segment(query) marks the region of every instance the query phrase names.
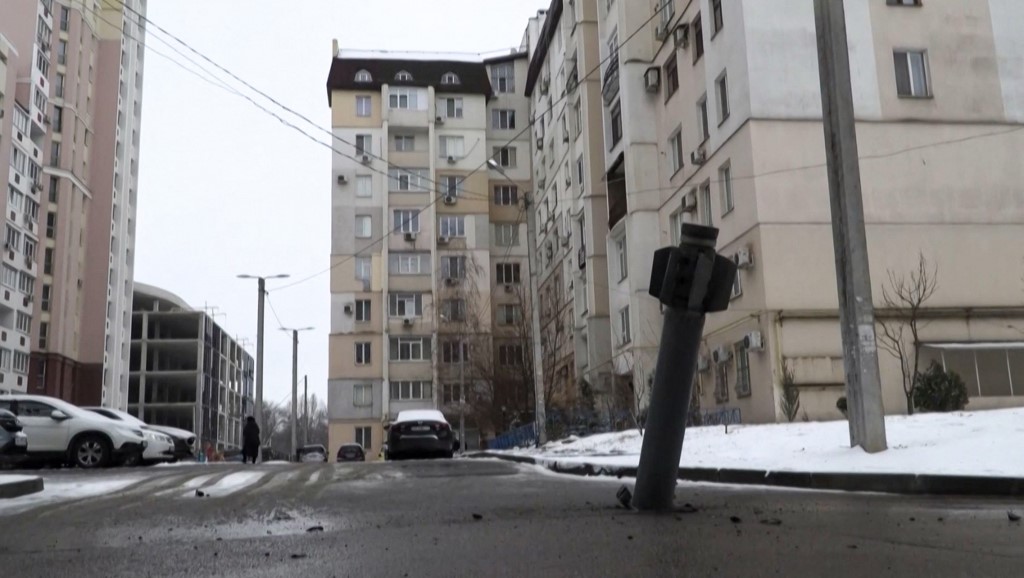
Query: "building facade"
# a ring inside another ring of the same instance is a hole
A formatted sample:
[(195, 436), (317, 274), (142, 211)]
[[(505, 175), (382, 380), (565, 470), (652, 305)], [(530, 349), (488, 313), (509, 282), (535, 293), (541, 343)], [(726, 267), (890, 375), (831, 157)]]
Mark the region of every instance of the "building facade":
[[(374, 458), (380, 450), (385, 425), (403, 409), (443, 408), (453, 421), (469, 410), (462, 400), (487, 398), (493, 407), (495, 388), (501, 396), (507, 388), (495, 384), (510, 380), (520, 384), (505, 409), (520, 415), (532, 406), (522, 371), (529, 351), (518, 328), (524, 315), (526, 220), (520, 206), (530, 180), (529, 130), (524, 130), (529, 108), (522, 89), (527, 62), (526, 50), (485, 61), (395, 59), (338, 52), (336, 42), (327, 86), (336, 148), (332, 165), (332, 324), (329, 355), (330, 454), (343, 443), (360, 442)], [(466, 433), (468, 438), (496, 425), (479, 418)]]
[(20, 130), (22, 150), (12, 147), (8, 199), (16, 217), (12, 223), (9, 209), (5, 265), (13, 269), (4, 278), (22, 294), (20, 315), (14, 314), (14, 328), (19, 328), (32, 353), (28, 366), (12, 348), (15, 390), (58, 396), (73, 402), (123, 408), (127, 405), (134, 239), (142, 81), (145, 0), (82, 2), (54, 0), (11, 0), (0, 5), (0, 29), (18, 55), (15, 90), (6, 123)]
[(254, 360), (244, 347), (206, 312), (193, 310), (179, 297), (159, 288), (137, 283), (133, 301), (135, 310), (132, 315), (129, 376), (128, 411), (148, 423), (179, 428), (194, 432), (204, 448), (208, 442), (219, 451), (239, 449), (244, 418), (252, 414), (254, 407)]
[[(800, 388), (802, 409), (810, 419), (841, 418), (835, 404), (844, 384), (812, 1), (653, 0), (641, 3), (600, 1), (602, 50), (619, 62), (617, 75), (605, 73), (606, 104), (604, 113), (609, 219), (609, 287), (617, 368), (640, 383), (652, 376), (661, 324), (658, 302), (646, 295), (652, 253), (657, 247), (678, 242), (680, 223), (696, 222), (720, 228), (718, 248), (740, 265), (730, 310), (708, 317), (698, 378), (702, 408), (719, 419), (761, 422), (783, 419), (778, 405), (785, 367)], [(908, 278), (922, 255), (937, 274), (937, 289), (923, 309), (921, 368), (933, 360), (960, 374), (968, 385), (971, 409), (1024, 404), (1020, 248), (1024, 233), (1019, 164), (1010, 158), (1022, 145), (1024, 86), (1019, 71), (1024, 57), (1015, 23), (1024, 17), (1024, 5), (1006, 0), (949, 3), (845, 1), (872, 285), (879, 320), (892, 320), (900, 311), (885, 307), (883, 288), (890, 287), (889, 274)], [(886, 413), (906, 412), (899, 364), (882, 350), (878, 351)], [(626, 44), (622, 40), (639, 27), (640, 32)]]

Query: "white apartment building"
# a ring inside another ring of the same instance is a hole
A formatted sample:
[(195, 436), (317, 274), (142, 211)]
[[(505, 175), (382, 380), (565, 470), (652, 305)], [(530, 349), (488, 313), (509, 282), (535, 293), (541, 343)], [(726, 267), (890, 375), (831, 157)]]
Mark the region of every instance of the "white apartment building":
[[(799, 0), (647, 0), (635, 2), (599, 0), (602, 55), (617, 54), (618, 75), (604, 74), (607, 100), (604, 115), (610, 233), (608, 237), (610, 304), (618, 372), (632, 372), (638, 382), (652, 373), (662, 321), (657, 301), (647, 295), (653, 250), (678, 240), (679, 223), (693, 221), (720, 228), (719, 249), (741, 265), (730, 310), (708, 317), (699, 376), (702, 408), (721, 420), (760, 422), (782, 419), (778, 404), (783, 367), (791, 367), (808, 418), (840, 418), (835, 404), (844, 382), (812, 1)], [(1018, 23), (1024, 22), (1024, 4), (1013, 0), (962, 2), (898, 2), (879, 0), (845, 1), (874, 302), (880, 319), (894, 317), (881, 300), (890, 273), (908, 276), (922, 254), (938, 272), (938, 289), (925, 306), (921, 349), (922, 369), (934, 359), (966, 381), (972, 410), (1024, 403), (1024, 309), (1021, 305), (1021, 247), (1024, 236), (1024, 206), (1017, 152), (1023, 144), (1024, 50)], [(907, 411), (896, 360), (880, 350), (884, 405), (888, 414)], [(662, 12), (627, 44), (622, 41), (661, 8)]]

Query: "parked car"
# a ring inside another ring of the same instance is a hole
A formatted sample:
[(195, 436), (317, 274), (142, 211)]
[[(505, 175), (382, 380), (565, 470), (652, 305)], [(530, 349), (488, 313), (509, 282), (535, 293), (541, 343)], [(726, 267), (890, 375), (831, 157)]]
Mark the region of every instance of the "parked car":
[(22, 425), (15, 414), (7, 410), (0, 409), (0, 463), (11, 462), (16, 460), (24, 455), (27, 451), (27, 435), (24, 433)]
[(144, 452), (148, 442), (140, 428), (114, 421), (61, 400), (46, 396), (9, 394), (0, 396), (0, 408), (14, 413), (21, 423), (28, 438), (27, 455), (30, 459), (66, 463), (89, 469), (103, 467), (123, 461), (126, 457)]
[(298, 452), (298, 461), (303, 462), (327, 462), (328, 450), (322, 445), (317, 444), (315, 445), (309, 445), (299, 448)]
[(136, 454), (128, 455), (122, 464), (127, 466), (144, 465), (175, 460), (175, 445), (173, 439), (167, 434), (154, 430), (143, 421), (127, 412), (110, 408), (86, 406), (82, 408), (112, 420), (120, 422), (141, 429), (148, 443), (144, 452), (140, 455)]
[(400, 412), (388, 429), (387, 460), (397, 460), (418, 456), (451, 458), (455, 450), (455, 437), (451, 427), (441, 412), (436, 410), (407, 410)]
[(359, 443), (352, 443), (350, 444), (343, 444), (339, 449), (337, 455), (337, 462), (342, 462), (365, 461), (366, 458), (364, 449)]

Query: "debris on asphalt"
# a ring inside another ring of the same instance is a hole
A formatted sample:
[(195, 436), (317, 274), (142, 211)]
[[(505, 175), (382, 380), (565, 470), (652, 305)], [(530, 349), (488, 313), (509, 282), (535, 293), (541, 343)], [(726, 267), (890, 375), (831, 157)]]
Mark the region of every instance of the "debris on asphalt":
[(475, 520), (482, 520), (483, 518), (483, 516), (482, 515), (477, 513), (473, 513), (472, 516), (474, 519)]
[(1016, 513), (1012, 511), (1008, 511), (1007, 514), (1009, 521), (1014, 522), (1018, 522), (1021, 520), (1021, 516)]
[(742, 520), (740, 517), (736, 516), (731, 516), (730, 519), (730, 521), (737, 524), (742, 522)]
[(761, 524), (773, 526), (778, 526), (782, 525), (782, 520), (775, 518), (768, 518), (760, 520)]
[(306, 529), (306, 533), (323, 532), (325, 528), (321, 525), (316, 525)]
[(633, 540), (634, 538), (634, 536), (633, 535), (629, 535), (627, 536), (628, 540)]
[(290, 555), (291, 559), (302, 559), (308, 557), (308, 555), (303, 553), (294, 553)]
[(206, 493), (201, 490), (197, 489), (195, 492), (195, 496), (198, 497), (206, 497), (207, 495)]
[(846, 547), (849, 549), (858, 549), (858, 546), (855, 544), (851, 544)]
[(617, 490), (616, 496), (619, 502), (624, 508), (629, 509), (631, 506), (632, 494), (626, 485), (622, 485), (618, 491)]
[(698, 509), (690, 503), (685, 503), (675, 511), (686, 514), (690, 514), (698, 512)]

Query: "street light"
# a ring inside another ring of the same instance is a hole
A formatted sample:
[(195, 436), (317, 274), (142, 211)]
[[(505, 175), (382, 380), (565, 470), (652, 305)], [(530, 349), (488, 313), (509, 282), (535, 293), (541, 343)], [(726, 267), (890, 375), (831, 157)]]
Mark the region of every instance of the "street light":
[[(258, 313), (256, 375), (256, 396), (254, 412), (259, 428), (263, 432), (263, 360), (264, 326), (264, 300), (266, 292), (265, 283), (267, 279), (278, 279), (289, 278), (288, 274), (280, 274), (269, 276), (260, 276), (245, 274), (241, 274), (236, 277), (242, 279), (258, 279)], [(258, 461), (262, 461), (262, 451), (258, 451)]]
[[(535, 425), (537, 432), (537, 441), (538, 445), (546, 443), (546, 418), (542, 360), (539, 301), (538, 276), (537, 267), (534, 263), (534, 256), (536, 252), (536, 218), (529, 193), (524, 191), (522, 196), (527, 218), (528, 264), (530, 281), (532, 340), (534, 374), (535, 412)], [(499, 173), (512, 184), (516, 184), (495, 159), (488, 159), (488, 166)]]
[(297, 423), (297, 407), (298, 403), (297, 394), (297, 389), (298, 381), (297, 376), (298, 348), (298, 333), (301, 331), (310, 331), (314, 329), (313, 327), (294, 328), (287, 328), (281, 327), (280, 331), (292, 332), (293, 342), (292, 369), (292, 391), (291, 420), (290, 418), (291, 428), (290, 438), (291, 444), (291, 456), (297, 457), (297, 439), (296, 435)]

